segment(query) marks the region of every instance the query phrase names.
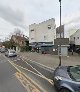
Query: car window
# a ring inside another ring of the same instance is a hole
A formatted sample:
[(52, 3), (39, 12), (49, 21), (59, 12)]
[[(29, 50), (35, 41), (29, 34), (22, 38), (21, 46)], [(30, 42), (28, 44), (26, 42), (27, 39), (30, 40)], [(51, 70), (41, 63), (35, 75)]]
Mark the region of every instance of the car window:
[(10, 53), (15, 53), (15, 51), (10, 51)]
[(70, 67), (70, 74), (72, 75), (72, 79), (75, 79), (76, 81), (80, 81), (80, 66), (75, 66), (77, 67)]

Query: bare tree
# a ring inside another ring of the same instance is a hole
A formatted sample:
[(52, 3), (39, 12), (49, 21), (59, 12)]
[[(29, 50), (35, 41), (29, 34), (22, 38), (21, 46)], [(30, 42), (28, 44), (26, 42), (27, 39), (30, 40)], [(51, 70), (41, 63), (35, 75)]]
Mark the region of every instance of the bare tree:
[(15, 32), (14, 30), (13, 35), (19, 36), (23, 36), (23, 32), (18, 28), (15, 28)]

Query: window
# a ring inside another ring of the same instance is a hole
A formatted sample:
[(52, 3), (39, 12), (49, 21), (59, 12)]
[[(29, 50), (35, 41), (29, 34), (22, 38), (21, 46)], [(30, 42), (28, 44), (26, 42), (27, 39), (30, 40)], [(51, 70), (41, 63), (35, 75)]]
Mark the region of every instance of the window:
[(76, 38), (79, 39), (79, 37)]
[(31, 32), (35, 30), (33, 29), (32, 29)]
[(80, 66), (77, 66), (73, 67), (68, 67), (68, 71), (71, 78), (76, 81), (79, 82), (80, 82)]
[(75, 36), (74, 39), (75, 41)]
[(48, 29), (51, 29), (51, 27), (52, 26), (48, 25)]

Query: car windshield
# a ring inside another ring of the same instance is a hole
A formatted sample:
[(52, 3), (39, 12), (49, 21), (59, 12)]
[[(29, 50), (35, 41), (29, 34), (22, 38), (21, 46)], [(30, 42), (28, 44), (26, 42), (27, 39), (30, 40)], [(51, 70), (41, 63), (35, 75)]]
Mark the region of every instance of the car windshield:
[(69, 72), (71, 76), (72, 79), (76, 81), (80, 82), (80, 66), (77, 66), (73, 67), (69, 67)]
[(14, 53), (16, 52), (12, 50), (11, 52), (10, 50), (10, 53)]

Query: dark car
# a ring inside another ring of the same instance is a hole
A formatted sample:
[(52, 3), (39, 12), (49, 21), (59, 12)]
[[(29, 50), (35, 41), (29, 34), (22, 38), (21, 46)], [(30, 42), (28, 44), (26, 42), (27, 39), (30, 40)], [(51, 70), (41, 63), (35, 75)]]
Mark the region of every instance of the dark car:
[(59, 67), (55, 69), (54, 74), (54, 79), (53, 77), (55, 87), (60, 91), (58, 92), (80, 92), (80, 65), (76, 66), (59, 66)]
[(76, 51), (75, 52), (79, 54), (80, 54), (80, 48), (76, 48)]

